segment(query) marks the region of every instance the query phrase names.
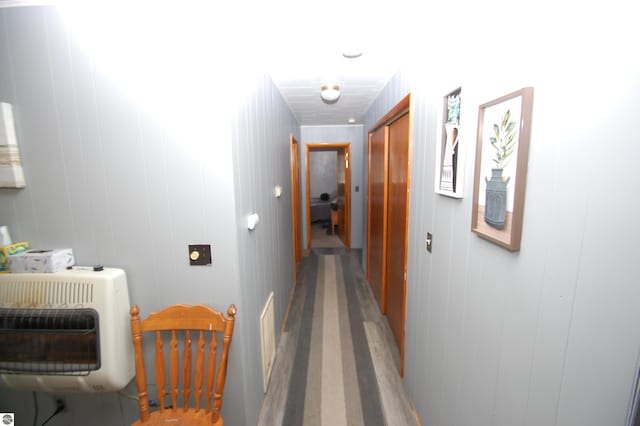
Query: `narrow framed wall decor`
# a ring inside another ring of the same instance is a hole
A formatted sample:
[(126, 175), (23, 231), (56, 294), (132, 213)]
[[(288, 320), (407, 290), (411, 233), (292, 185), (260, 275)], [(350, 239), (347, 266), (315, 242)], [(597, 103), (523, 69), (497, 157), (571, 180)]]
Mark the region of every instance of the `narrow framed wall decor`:
[(12, 105), (4, 102), (0, 102), (0, 188), (22, 188), (26, 186), (24, 174), (20, 158), (15, 128), (13, 109)]
[(440, 143), (436, 143), (435, 192), (447, 196), (457, 198), (462, 198), (463, 192), (464, 151), (459, 138), (460, 118), (461, 96), (461, 86), (443, 97), (443, 105), (441, 134), (439, 139)]
[(472, 217), (471, 230), (483, 238), (493, 242), (511, 251), (520, 250), (530, 136), (533, 101), (533, 87), (527, 87), (486, 103), (479, 106)]

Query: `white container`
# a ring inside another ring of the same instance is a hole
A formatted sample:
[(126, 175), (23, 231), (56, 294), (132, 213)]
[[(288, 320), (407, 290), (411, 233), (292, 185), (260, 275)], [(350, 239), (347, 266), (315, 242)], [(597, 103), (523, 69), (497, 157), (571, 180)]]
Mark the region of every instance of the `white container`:
[(12, 273), (51, 273), (60, 271), (74, 265), (75, 261), (72, 249), (56, 249), (46, 250), (32, 249), (24, 252), (9, 256), (9, 268)]
[(0, 246), (4, 246), (11, 245), (12, 241), (7, 226), (0, 226)]

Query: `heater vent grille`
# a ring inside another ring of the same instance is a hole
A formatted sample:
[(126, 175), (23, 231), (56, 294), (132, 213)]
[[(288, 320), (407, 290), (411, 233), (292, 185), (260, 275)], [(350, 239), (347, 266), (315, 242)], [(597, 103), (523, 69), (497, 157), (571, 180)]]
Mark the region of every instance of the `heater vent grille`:
[(31, 373), (61, 375), (86, 375), (100, 367), (98, 312), (93, 309), (0, 309), (0, 346), (4, 348), (0, 353), (0, 371), (18, 374), (23, 373)]
[(276, 354), (275, 339), (275, 325), (273, 296), (273, 292), (271, 292), (262, 312), (260, 319), (261, 329), (262, 355), (263, 367), (264, 391), (266, 392)]
[(94, 301), (94, 284), (90, 282), (56, 281), (35, 280), (33, 281), (20, 281), (4, 283), (0, 289), (0, 299), (3, 306), (35, 307), (58, 306), (71, 306), (92, 304)]

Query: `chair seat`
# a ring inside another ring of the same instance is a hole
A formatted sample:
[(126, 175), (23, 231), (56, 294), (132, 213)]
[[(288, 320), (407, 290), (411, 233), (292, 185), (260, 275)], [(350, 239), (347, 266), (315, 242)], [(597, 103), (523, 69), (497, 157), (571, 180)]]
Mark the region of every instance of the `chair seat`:
[(202, 409), (197, 412), (193, 409), (186, 410), (179, 408), (174, 411), (170, 409), (165, 409), (164, 412), (156, 411), (150, 413), (150, 419), (146, 422), (142, 422), (138, 419), (132, 426), (170, 425), (177, 426), (198, 426), (202, 425), (211, 426), (223, 426), (224, 422), (221, 416), (216, 423), (211, 423), (211, 412), (207, 413)]

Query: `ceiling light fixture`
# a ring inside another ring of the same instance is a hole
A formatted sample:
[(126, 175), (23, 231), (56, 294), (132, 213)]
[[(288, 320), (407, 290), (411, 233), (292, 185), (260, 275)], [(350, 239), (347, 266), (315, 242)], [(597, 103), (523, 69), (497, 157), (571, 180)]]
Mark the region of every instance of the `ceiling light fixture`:
[(322, 100), (326, 103), (335, 103), (340, 96), (339, 85), (323, 85), (321, 89), (321, 96)]

